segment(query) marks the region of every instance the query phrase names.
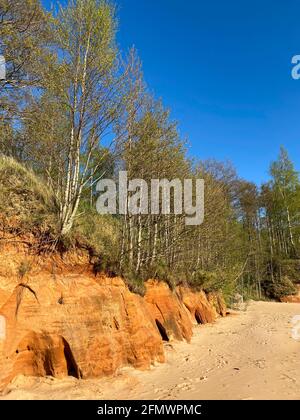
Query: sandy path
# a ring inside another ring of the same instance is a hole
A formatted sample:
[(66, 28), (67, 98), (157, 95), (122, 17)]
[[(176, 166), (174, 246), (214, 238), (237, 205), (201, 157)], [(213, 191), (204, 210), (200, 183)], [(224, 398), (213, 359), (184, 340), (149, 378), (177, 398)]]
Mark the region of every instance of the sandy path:
[(241, 312), (220, 320), (215, 324), (195, 327), (194, 336), (191, 344), (183, 343), (166, 344), (167, 363), (153, 367), (150, 371), (142, 372), (131, 369), (124, 369), (111, 379), (79, 381), (72, 378), (57, 380), (52, 378), (38, 379), (20, 377), (12, 384), (10, 392), (3, 399), (81, 399), (247, 399), (300, 399), (300, 342), (293, 339), (291, 335), (292, 328), (291, 319), (296, 315), (300, 315), (300, 304), (252, 302), (246, 312)]

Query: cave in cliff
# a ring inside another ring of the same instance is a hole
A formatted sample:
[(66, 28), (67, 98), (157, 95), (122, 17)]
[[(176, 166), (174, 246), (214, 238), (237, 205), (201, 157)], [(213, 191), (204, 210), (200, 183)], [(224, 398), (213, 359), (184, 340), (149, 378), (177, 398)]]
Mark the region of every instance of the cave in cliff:
[(156, 324), (160, 334), (163, 341), (169, 342), (169, 338), (165, 328), (164, 327), (156, 318)]

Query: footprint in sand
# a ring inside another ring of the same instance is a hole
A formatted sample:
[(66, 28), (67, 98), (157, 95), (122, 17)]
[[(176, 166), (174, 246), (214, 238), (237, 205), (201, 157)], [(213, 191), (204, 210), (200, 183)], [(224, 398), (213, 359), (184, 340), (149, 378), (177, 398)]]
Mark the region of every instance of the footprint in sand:
[(205, 382), (209, 379), (205, 376), (203, 376), (193, 379), (193, 382), (197, 383), (204, 382)]

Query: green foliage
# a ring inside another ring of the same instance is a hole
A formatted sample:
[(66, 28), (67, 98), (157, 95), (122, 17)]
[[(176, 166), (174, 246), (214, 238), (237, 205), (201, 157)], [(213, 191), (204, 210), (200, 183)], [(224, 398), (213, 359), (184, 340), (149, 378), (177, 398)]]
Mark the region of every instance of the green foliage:
[(290, 295), (294, 295), (298, 292), (297, 291), (294, 284), (288, 276), (284, 276), (275, 280), (275, 282), (268, 281), (263, 283), (263, 287), (267, 296), (273, 299), (279, 300), (281, 297)]
[(129, 289), (132, 293), (134, 293), (138, 294), (143, 297), (145, 295), (146, 291), (145, 283), (143, 278), (139, 277), (136, 273), (128, 270), (128, 271), (123, 272), (122, 275)]
[(44, 48), (46, 43), (51, 39), (51, 33), (49, 24), (52, 19), (42, 6), (39, 0), (24, 0), (20, 1), (12, 0), (0, 0), (0, 53), (6, 58), (7, 68), (7, 76), (6, 81), (0, 81), (0, 85), (15, 87), (24, 87), (37, 84), (40, 79), (40, 67), (48, 60), (50, 60), (49, 52)]
[(197, 289), (203, 289), (208, 291), (212, 291), (217, 289), (218, 287), (218, 279), (216, 273), (212, 272), (207, 272), (203, 270), (197, 270), (197, 271), (193, 273), (193, 274), (188, 281), (188, 284), (193, 287)]
[(296, 284), (300, 283), (300, 260), (298, 259), (286, 259), (282, 261), (281, 262), (281, 271), (283, 276), (287, 276), (292, 282)]
[(83, 213), (77, 221), (74, 227), (72, 235), (75, 237), (78, 242), (87, 247), (93, 256), (101, 256), (104, 266), (102, 267), (108, 267), (110, 263), (116, 265), (119, 257), (120, 231), (118, 220), (116, 218), (109, 215), (101, 215), (90, 209), (89, 211)]
[(165, 281), (169, 286), (171, 290), (174, 290), (176, 286), (179, 282), (179, 278), (176, 275), (175, 271), (171, 271), (173, 270), (168, 266), (165, 260), (161, 259), (153, 266), (153, 265), (149, 267), (148, 275), (145, 273), (148, 278), (152, 277), (161, 281)]

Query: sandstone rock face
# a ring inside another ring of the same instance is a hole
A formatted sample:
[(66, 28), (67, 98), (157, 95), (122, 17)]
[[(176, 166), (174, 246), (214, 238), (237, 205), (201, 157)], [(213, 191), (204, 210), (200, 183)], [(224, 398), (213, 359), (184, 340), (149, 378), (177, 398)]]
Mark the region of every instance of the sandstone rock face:
[(216, 312), (209, 302), (206, 295), (203, 291), (198, 292), (194, 292), (189, 288), (181, 286), (177, 288), (177, 290), (181, 300), (186, 307), (190, 313), (194, 322), (195, 320), (197, 324), (204, 324), (214, 322), (216, 318)]
[[(68, 375), (78, 378), (100, 377), (113, 374), (121, 366), (131, 366), (141, 369), (147, 369), (154, 362), (164, 362), (163, 340), (191, 340), (193, 326), (197, 323), (213, 322), (216, 317), (216, 311), (209, 302), (209, 299), (221, 314), (226, 313), (221, 298), (216, 295), (207, 298), (204, 292), (193, 292), (189, 288), (180, 286), (172, 292), (166, 283), (151, 280), (146, 283), (147, 292), (144, 298), (129, 291), (122, 279), (94, 276), (85, 256), (69, 256), (63, 259), (57, 256), (50, 259), (41, 257), (28, 257), (28, 252), (19, 248), (0, 249), (0, 391), (18, 374), (34, 376), (52, 375), (59, 378)], [(23, 264), (24, 258), (30, 262), (28, 272), (24, 273)]]
[(142, 369), (148, 368), (155, 361), (164, 362), (164, 357), (162, 341), (158, 330), (140, 296), (132, 294), (125, 286), (121, 279), (102, 279), (96, 280), (87, 276), (70, 275), (56, 276), (55, 280), (49, 275), (44, 274), (31, 277), (27, 286), (16, 286), (6, 303), (0, 308), (0, 314), (6, 319), (6, 339), (0, 341), (0, 388), (18, 374), (39, 376), (50, 375), (60, 377), (66, 375), (87, 378), (113, 374), (119, 367), (129, 365)]
[(151, 280), (146, 283), (146, 294), (144, 298), (147, 303), (147, 305), (152, 317), (158, 328), (164, 341), (168, 341), (172, 339), (182, 340), (183, 339), (190, 341), (192, 334), (192, 324), (191, 319), (187, 310), (175, 291), (171, 291), (166, 283)]
[(72, 376), (79, 378), (81, 375), (69, 345), (65, 339), (61, 336), (42, 333), (30, 332), (20, 342), (16, 351), (17, 355), (14, 366), (14, 370), (21, 373), (26, 376), (52, 376), (57, 377)]
[(209, 292), (207, 296), (208, 301), (213, 308), (214, 308), (217, 315), (218, 316), (220, 316), (225, 317), (227, 312), (226, 304), (224, 299), (221, 293), (217, 292)]

